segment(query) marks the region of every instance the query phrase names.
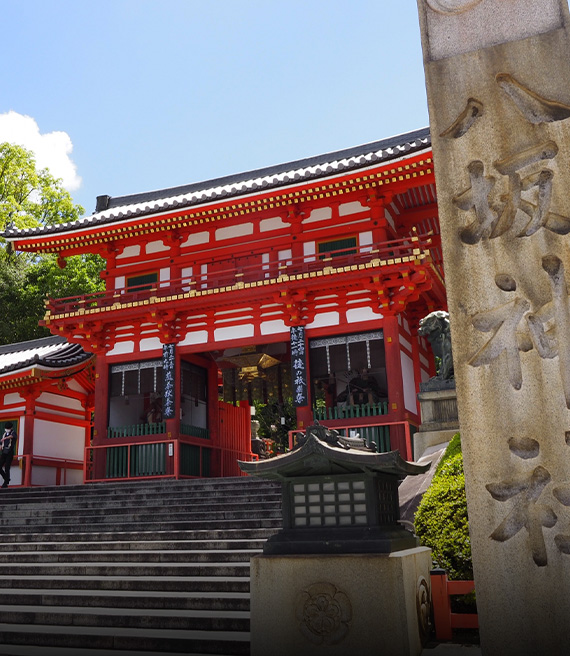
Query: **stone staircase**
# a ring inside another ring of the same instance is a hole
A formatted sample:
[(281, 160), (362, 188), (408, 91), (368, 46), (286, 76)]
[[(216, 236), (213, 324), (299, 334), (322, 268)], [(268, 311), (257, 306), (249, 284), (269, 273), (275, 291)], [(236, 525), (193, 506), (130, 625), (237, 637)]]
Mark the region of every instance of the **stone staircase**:
[(264, 541), (281, 527), (280, 485), (271, 482), (246, 478), (228, 478), (175, 481), (147, 481), (78, 486), (3, 489), (0, 494), (0, 554), (4, 563), (0, 577), (0, 653), (17, 656), (102, 655), (156, 656), (176, 653), (237, 655), (249, 653), (249, 557), (261, 552)]

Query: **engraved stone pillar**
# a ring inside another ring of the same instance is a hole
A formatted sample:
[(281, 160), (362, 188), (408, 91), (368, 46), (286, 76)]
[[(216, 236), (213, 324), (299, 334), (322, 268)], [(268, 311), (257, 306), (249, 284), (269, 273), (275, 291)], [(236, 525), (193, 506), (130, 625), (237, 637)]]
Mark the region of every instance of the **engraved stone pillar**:
[(570, 321), (568, 286), (570, 279), (570, 69), (569, 14), (566, 0), (418, 0), (452, 335), (459, 415), (463, 446), (478, 609), (484, 656), (523, 656), (540, 653), (567, 654), (570, 648)]

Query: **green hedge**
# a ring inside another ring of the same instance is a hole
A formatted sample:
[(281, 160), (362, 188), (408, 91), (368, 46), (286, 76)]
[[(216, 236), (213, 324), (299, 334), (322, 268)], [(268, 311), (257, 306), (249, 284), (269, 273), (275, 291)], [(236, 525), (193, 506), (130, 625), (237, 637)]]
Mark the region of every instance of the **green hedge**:
[(472, 580), (473, 576), (471, 557), (471, 545), (469, 535), (462, 453), (459, 434), (456, 434), (450, 443), (436, 470), (430, 486), (423, 497), (415, 517), (415, 531), (423, 545), (431, 548), (434, 565), (445, 569), (451, 579)]

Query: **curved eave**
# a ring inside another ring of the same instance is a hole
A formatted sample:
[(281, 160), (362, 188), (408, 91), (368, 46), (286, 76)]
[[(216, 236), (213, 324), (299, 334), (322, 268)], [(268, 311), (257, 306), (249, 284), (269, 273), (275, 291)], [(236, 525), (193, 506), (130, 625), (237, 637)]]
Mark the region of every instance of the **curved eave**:
[(9, 367), (7, 367), (0, 371), (0, 390), (5, 390), (30, 386), (46, 381), (55, 380), (72, 377), (86, 370), (91, 364), (95, 356), (90, 354), (84, 354), (85, 357), (78, 359), (71, 359), (67, 361), (62, 361), (58, 366), (48, 365), (39, 361), (35, 361), (23, 363)]
[(314, 200), (324, 193), (338, 194), (339, 199), (356, 184), (358, 189), (363, 189), (401, 182), (408, 176), (420, 175), (419, 171), (411, 171), (411, 167), (431, 166), (431, 147), (428, 140), (423, 139), (422, 147), (411, 148), (387, 161), (365, 162), (355, 169), (335, 171), (332, 167), (325, 168), (326, 172), (307, 180), (294, 180), (285, 175), (277, 182), (253, 189), (238, 185), (219, 193), (214, 189), (206, 189), (201, 193), (192, 191), (191, 198), (170, 198), (111, 208), (72, 223), (27, 230), (7, 229), (3, 235), (17, 250), (32, 251), (55, 251), (78, 250), (95, 241), (99, 243), (123, 238), (135, 234), (139, 231), (155, 231), (208, 223), (220, 219), (238, 217), (264, 210), (288, 206), (300, 200)]
[(281, 480), (303, 477), (335, 475), (355, 473), (373, 473), (390, 474), (400, 477), (425, 473), (430, 465), (420, 465), (403, 460), (397, 450), (385, 453), (370, 453), (331, 446), (311, 434), (302, 447), (286, 454), (265, 460), (249, 462), (238, 461), (240, 468), (246, 473), (268, 479)]

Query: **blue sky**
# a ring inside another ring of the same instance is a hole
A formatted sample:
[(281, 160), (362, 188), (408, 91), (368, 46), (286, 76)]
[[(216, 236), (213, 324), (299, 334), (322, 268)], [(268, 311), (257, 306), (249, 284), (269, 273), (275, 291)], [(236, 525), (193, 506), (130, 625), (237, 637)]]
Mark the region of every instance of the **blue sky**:
[(37, 152), (38, 160), (63, 178), (74, 199), (92, 213), (97, 195), (117, 196), (193, 182), (315, 155), (420, 128), (428, 124), (416, 0), (145, 0), (2, 0), (2, 92), (0, 96), (0, 141), (20, 141)]

